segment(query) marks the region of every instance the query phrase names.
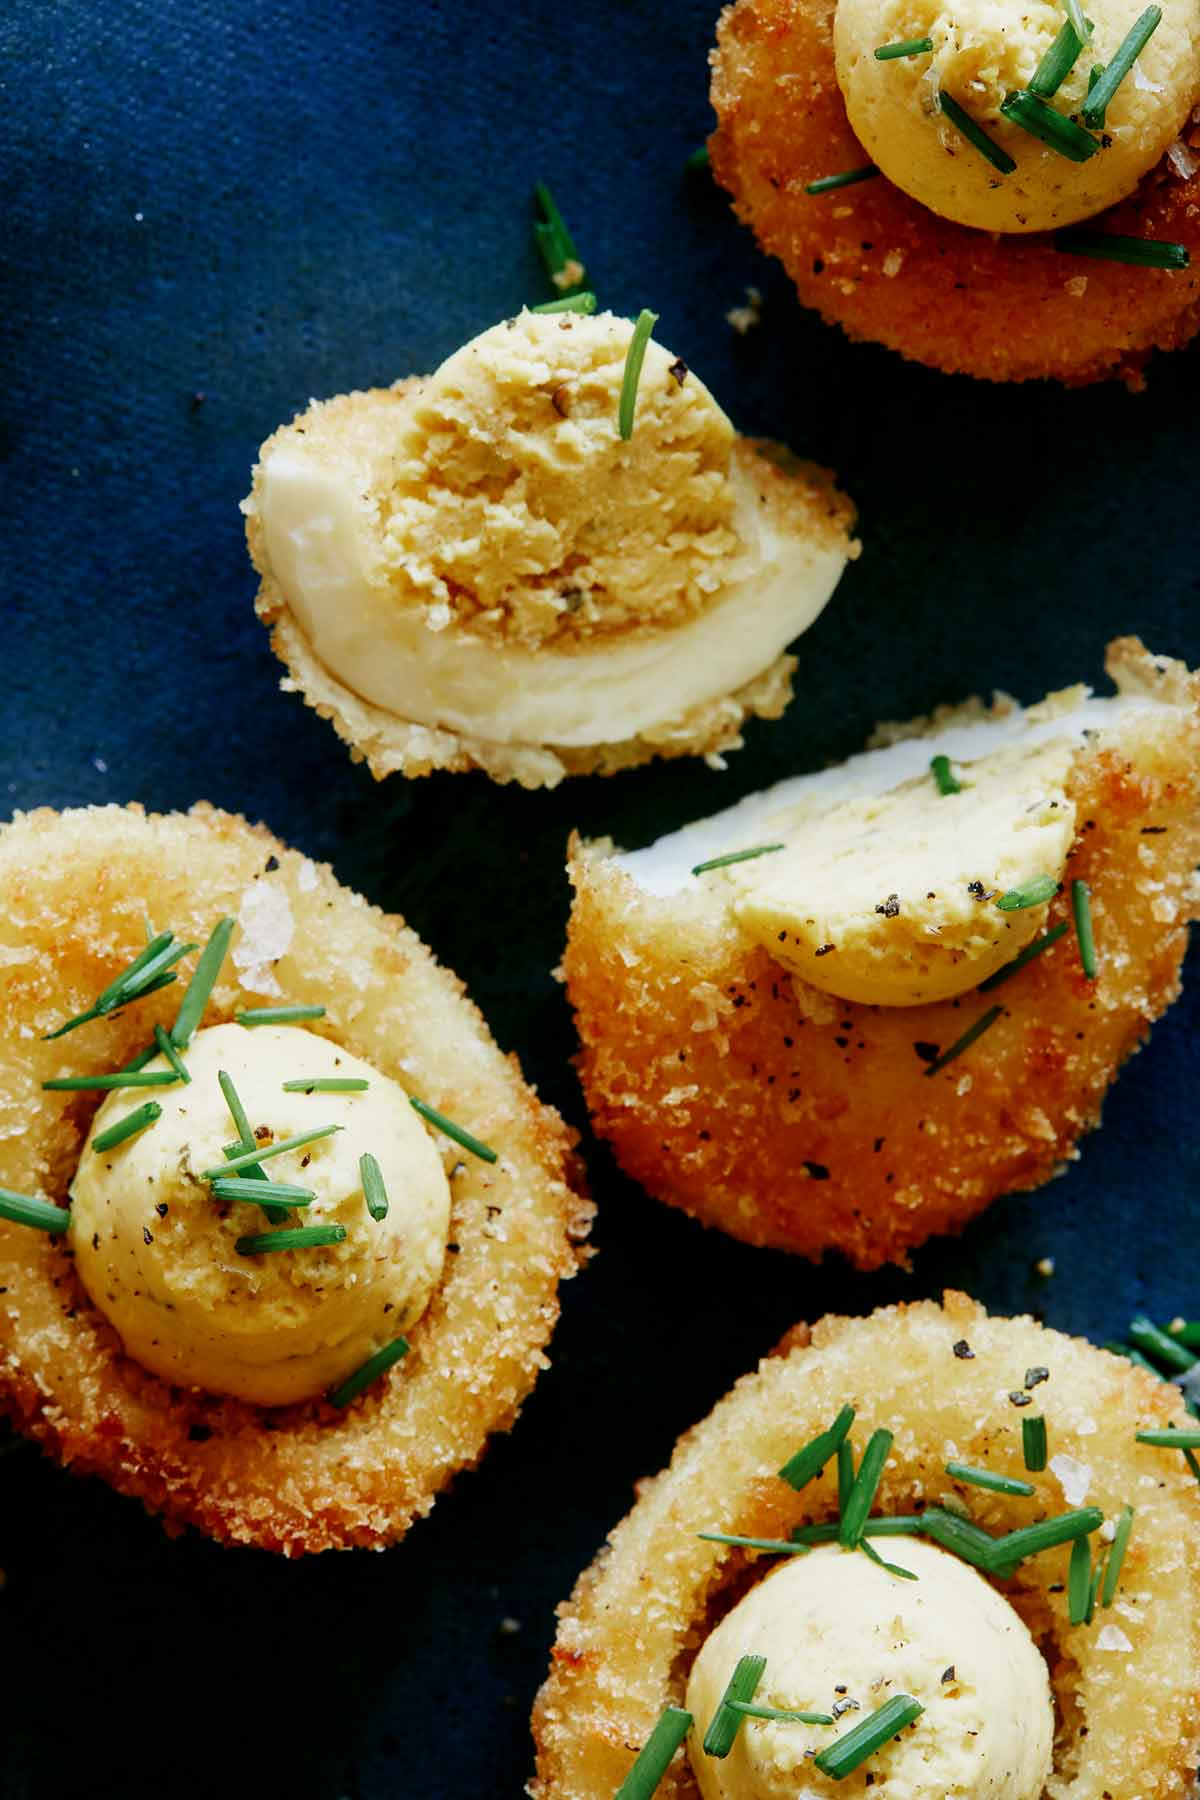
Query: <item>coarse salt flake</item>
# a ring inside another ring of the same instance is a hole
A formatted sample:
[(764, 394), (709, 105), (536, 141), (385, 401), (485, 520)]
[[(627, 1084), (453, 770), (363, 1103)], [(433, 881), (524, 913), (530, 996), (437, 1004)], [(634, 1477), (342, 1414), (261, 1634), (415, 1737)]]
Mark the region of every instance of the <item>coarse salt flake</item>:
[(1105, 1624), (1096, 1637), (1096, 1648), (1101, 1651), (1117, 1651), (1129, 1653), (1133, 1650), (1132, 1642), (1120, 1628), (1113, 1624)]
[(1090, 1466), (1065, 1453), (1060, 1453), (1050, 1459), (1048, 1467), (1058, 1480), (1067, 1503), (1072, 1506), (1080, 1506), (1085, 1500), (1092, 1480), (1093, 1470)]
[(282, 991), (272, 971), (272, 965), (289, 950), (294, 937), (295, 923), (286, 893), (276, 884), (264, 881), (249, 886), (244, 892), (238, 915), (240, 934), (232, 949), (232, 962), (241, 974), (245, 985), (262, 994), (279, 995)]

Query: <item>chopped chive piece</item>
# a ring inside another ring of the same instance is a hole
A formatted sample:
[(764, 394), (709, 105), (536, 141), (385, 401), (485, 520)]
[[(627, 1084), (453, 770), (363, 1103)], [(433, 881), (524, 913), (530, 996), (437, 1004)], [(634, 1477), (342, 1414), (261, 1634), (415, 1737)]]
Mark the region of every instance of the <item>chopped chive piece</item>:
[(376, 1352), (341, 1384), (326, 1395), (330, 1403), (340, 1409), (350, 1404), (358, 1395), (407, 1354), (410, 1347), (406, 1339), (400, 1336)]
[(1079, 878), (1072, 881), (1072, 907), (1080, 960), (1085, 978), (1092, 981), (1096, 978), (1097, 968), (1090, 903), (1090, 893), (1087, 883)]
[(841, 1514), (839, 1541), (844, 1548), (854, 1548), (862, 1538), (864, 1525), (873, 1505), (881, 1476), (893, 1442), (893, 1433), (881, 1427), (873, 1433), (864, 1452), (845, 1506)]
[(1002, 174), (1012, 174), (1017, 166), (1015, 160), (989, 136), (951, 95), (941, 89), (938, 98), (941, 112), (987, 161)]
[(249, 1150), (256, 1147), (254, 1134), (232, 1078), (227, 1072), (222, 1070), (218, 1072), (218, 1081), (243, 1149)]
[(318, 1004), (289, 1004), (239, 1010), (234, 1015), (236, 1022), (248, 1028), (264, 1025), (291, 1023), (303, 1020), (323, 1018), (327, 1012), (325, 1006)]
[(975, 1043), (997, 1020), (1003, 1013), (1003, 1007), (998, 1004), (992, 1006), (967, 1029), (957, 1041), (925, 1068), (924, 1073), (926, 1077), (935, 1076)]
[(1105, 1608), (1110, 1607), (1114, 1601), (1133, 1526), (1134, 1508), (1127, 1503), (1123, 1508), (1117, 1524), (1115, 1534), (1105, 1567), (1101, 1596), (1101, 1605)]
[(618, 407), (618, 432), (623, 441), (631, 438), (634, 426), (638, 388), (647, 345), (659, 315), (647, 309), (642, 309), (634, 326), (627, 352)]
[[(178, 977), (177, 972), (171, 971), (157, 975), (135, 994), (126, 996), (120, 1003), (122, 1007), (136, 999), (143, 999), (177, 981)], [(195, 949), (195, 944), (186, 946), (185, 950)]]
[(1050, 47), (1042, 58), (1028, 85), (1028, 91), (1036, 96), (1047, 99), (1055, 95), (1082, 53), (1085, 41), (1069, 17), (1061, 27)]
[(336, 1224), (293, 1228), (241, 1237), (235, 1243), (236, 1254), (246, 1256), (327, 1247), (343, 1242), (347, 1236), (346, 1227)]
[(1023, 1480), (968, 1465), (958, 1461), (949, 1461), (945, 1466), (947, 1474), (959, 1481), (993, 1492), (1022, 1497), (1032, 1496), (1036, 1491), (1033, 1485)]
[(878, 47), (873, 51), (876, 60), (884, 61), (915, 56), (932, 52), (933, 42), (929, 36), (892, 42)]
[(875, 164), (868, 164), (863, 166), (816, 179), (806, 184), (804, 191), (811, 196), (821, 195), (877, 177), (881, 172)]
[(1147, 1318), (1139, 1316), (1131, 1320), (1128, 1330), (1129, 1341), (1154, 1361), (1181, 1373), (1186, 1372), (1196, 1366), (1198, 1359), (1196, 1355), (1171, 1334), (1162, 1331)]
[(838, 1504), (839, 1516), (844, 1514), (852, 1493), (856, 1475), (853, 1450), (848, 1437), (840, 1442), (837, 1448), (837, 1460)]
[(233, 917), (224, 917), (214, 928), (202, 952), (180, 1006), (179, 1012), (170, 1034), (177, 1048), (185, 1049), (199, 1023), (218, 978), (236, 923)]
[(1025, 1467), (1032, 1472), (1043, 1472), (1047, 1465), (1047, 1433), (1045, 1417), (1041, 1415), (1023, 1417), (1022, 1422), (1022, 1436)]
[(1078, 124), (1029, 90), (1020, 90), (1007, 95), (1000, 108), (1002, 116), (1068, 160), (1078, 163), (1085, 162), (1101, 148), (1100, 143)]
[(953, 774), (949, 757), (941, 753), (931, 759), (930, 768), (942, 796), (948, 796), (962, 791), (962, 785)]
[(697, 170), (708, 169), (712, 163), (708, 144), (703, 144), (694, 149), (686, 158), (685, 167), (690, 170)]
[[(289, 1213), (286, 1206), (271, 1204), (265, 1195), (259, 1202), (264, 1215), (269, 1222), (277, 1224), (286, 1222)], [(269, 1192), (276, 1185), (270, 1182), (267, 1172), (257, 1165), (253, 1164), (242, 1169), (241, 1178), (256, 1182), (261, 1188), (265, 1185)], [(240, 1140), (224, 1147), (223, 1153), (228, 1160), (239, 1155), (244, 1147), (244, 1141)]]
[(44, 1090), (55, 1091), (80, 1091), (120, 1089), (130, 1087), (164, 1086), (177, 1084), (179, 1077), (172, 1071), (151, 1072), (136, 1070), (86, 1076), (71, 1076), (46, 1080), (41, 1085)]
[(1049, 901), (1057, 893), (1059, 885), (1055, 878), (1047, 874), (1040, 874), (1009, 889), (995, 900), (995, 904), (999, 910), (1006, 911), (1024, 910)]
[(1074, 1539), (1070, 1555), (1068, 1579), (1068, 1601), (1069, 1621), (1073, 1626), (1086, 1623), (1089, 1607), (1092, 1579), (1092, 1549), (1087, 1535)]
[(1180, 1429), (1172, 1427), (1168, 1429), (1143, 1431), (1136, 1434), (1136, 1441), (1154, 1447), (1175, 1448), (1193, 1451), (1200, 1448), (1200, 1429)]
[(597, 300), (595, 294), (589, 291), (583, 291), (531, 306), (528, 310), (540, 314), (566, 313), (593, 314), (597, 309)]
[[(1095, 89), (1105, 72), (1105, 65), (1096, 62), (1089, 72), (1088, 87), (1088, 97), (1090, 101)], [(1101, 110), (1099, 116), (1094, 118), (1094, 129), (1104, 129), (1106, 108)]]
[(998, 1559), (1002, 1564), (1013, 1563), (1097, 1530), (1103, 1522), (1103, 1512), (1097, 1507), (1086, 1507), (1064, 1513), (1032, 1525), (1017, 1529), (994, 1540)]
[(410, 1095), (410, 1104), (422, 1117), (445, 1135), (483, 1161), (494, 1165), (498, 1159), (498, 1153), (462, 1127), (453, 1122), (422, 1099)]
[(156, 1049), (170, 1064), (181, 1083), (190, 1085), (191, 1077), (178, 1051), (165, 1030), (159, 1023), (154, 1026), (154, 1034)]
[(968, 1563), (989, 1573), (1007, 1573), (1012, 1559), (1002, 1560), (996, 1556), (997, 1540), (980, 1527), (942, 1508), (931, 1507), (921, 1517), (920, 1531), (938, 1544)]
[(897, 1694), (814, 1757), (814, 1765), (831, 1779), (838, 1780), (853, 1772), (869, 1757), (922, 1715), (924, 1707), (909, 1695)]
[(796, 1452), (778, 1471), (779, 1476), (798, 1492), (823, 1469), (849, 1431), (855, 1416), (854, 1408), (846, 1404), (830, 1427)]
[(1145, 9), (1130, 29), (1087, 98), (1080, 114), (1085, 124), (1094, 127), (1103, 121), (1106, 110), (1140, 54), (1161, 21), (1162, 9), (1156, 4)]
[(152, 1041), (148, 1046), (134, 1056), (127, 1064), (123, 1066), (122, 1073), (132, 1073), (141, 1071), (159, 1052), (157, 1043)]
[(1090, 1625), (1093, 1621), (1095, 1609), (1105, 1572), (1107, 1557), (1105, 1553), (1098, 1552), (1095, 1559), (1089, 1590), (1088, 1600), (1084, 1623)]
[(782, 1554), (805, 1554), (810, 1549), (808, 1545), (786, 1540), (762, 1538), (713, 1531), (696, 1534), (699, 1539), (735, 1547), (751, 1548), (767, 1552)]
[(1063, 921), (1053, 927), (1041, 937), (1034, 940), (1028, 945), (1011, 961), (979, 984), (979, 992), (987, 992), (1000, 985), (1057, 942), (1069, 929), (1067, 922)]
[(1064, 0), (1064, 5), (1069, 21), (1080, 40), (1084, 42), (1090, 40), (1094, 28), (1091, 21), (1087, 20), (1083, 14), (1081, 0)]
[(364, 1153), (359, 1160), (360, 1179), (366, 1206), (372, 1220), (380, 1221), (386, 1217), (388, 1212), (388, 1199), (384, 1180), (377, 1160), (371, 1153)]
[(206, 1170), (201, 1173), (201, 1180), (211, 1181), (220, 1177), (327, 1137), (344, 1129), (341, 1125), (331, 1124), (282, 1139), (268, 1145), (256, 1146), (229, 1158), (225, 1166)]
[(173, 931), (167, 930), (150, 938), (144, 948), (122, 972), (103, 990), (94, 1003), (95, 1007), (102, 1012), (109, 1010), (117, 1004), (119, 995), (129, 987), (172, 944), (174, 936)]
[(92, 1019), (107, 1015), (135, 999), (140, 998), (166, 984), (162, 973), (196, 945), (172, 946), (175, 938), (170, 930), (151, 938), (142, 951), (101, 993), (89, 1008), (67, 1020), (53, 1031), (44, 1035), (44, 1041), (53, 1041)]
[(154, 1101), (148, 1101), (127, 1114), (92, 1140), (92, 1151), (103, 1153), (115, 1147), (149, 1127), (161, 1116), (161, 1105)]
[(354, 1092), (366, 1090), (369, 1086), (369, 1080), (365, 1078), (314, 1077), (289, 1079), (282, 1083), (283, 1092)]
[(725, 1758), (731, 1751), (744, 1717), (734, 1709), (733, 1702), (748, 1702), (752, 1700), (766, 1666), (766, 1658), (760, 1655), (743, 1655), (737, 1663), (711, 1721), (703, 1741), (703, 1752), (710, 1757)]
[[(868, 1518), (863, 1528), (863, 1538), (919, 1535), (924, 1529), (923, 1514), (885, 1515)], [(837, 1520), (798, 1528), (792, 1535), (792, 1543), (807, 1548), (815, 1544), (837, 1542), (839, 1527)]]
[(866, 1554), (869, 1559), (889, 1573), (903, 1579), (916, 1581), (920, 1579), (915, 1572), (886, 1560), (874, 1549), (867, 1537), (863, 1535), (855, 1548)]
[(771, 853), (782, 851), (786, 847), (781, 843), (772, 843), (727, 853), (704, 861), (693, 867), (691, 873), (695, 876), (709, 871), (756, 858)]
[(668, 1706), (663, 1711), (617, 1792), (613, 1800), (650, 1800), (693, 1724), (691, 1713), (679, 1707)]
[(231, 1175), (218, 1177), (211, 1182), (213, 1199), (246, 1201), (265, 1206), (268, 1196), (272, 1207), (281, 1210), (295, 1206), (310, 1206), (316, 1198), (315, 1192), (300, 1185), (270, 1182), (264, 1187), (261, 1173), (259, 1177)]
[(792, 1722), (813, 1725), (830, 1725), (835, 1722), (831, 1714), (780, 1709), (735, 1700), (728, 1703), (733, 1710), (748, 1718), (784, 1722)]
[(36, 1197), (26, 1196), (0, 1187), (0, 1218), (32, 1227), (54, 1235), (66, 1230), (70, 1223), (70, 1211)]
[[(223, 1153), (228, 1162), (249, 1150), (255, 1149), (256, 1141), (247, 1116), (231, 1076), (226, 1071), (218, 1071), (218, 1081), (238, 1134), (238, 1143), (225, 1147)], [(268, 1221), (277, 1224), (285, 1222), (288, 1208), (263, 1199), (259, 1202)], [(242, 1165), (245, 1178), (261, 1184), (270, 1182), (266, 1172), (255, 1163)]]
[(560, 294), (566, 294), (581, 287), (586, 272), (570, 233), (549, 189), (543, 181), (535, 184), (535, 202), (542, 216), (534, 225), (535, 239), (549, 278)]
[(1060, 232), (1055, 239), (1055, 248), (1063, 253), (1171, 271), (1185, 271), (1190, 265), (1190, 251), (1181, 243), (1102, 232), (1091, 233), (1078, 230)]

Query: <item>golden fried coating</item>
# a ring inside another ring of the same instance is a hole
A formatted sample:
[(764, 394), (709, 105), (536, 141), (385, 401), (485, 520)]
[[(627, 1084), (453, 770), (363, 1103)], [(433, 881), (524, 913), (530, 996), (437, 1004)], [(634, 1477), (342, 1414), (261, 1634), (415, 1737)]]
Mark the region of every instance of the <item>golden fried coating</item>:
[[(1070, 917), (1070, 882), (1080, 877), (1090, 885), (1100, 965), (1096, 981), (1085, 980), (1071, 933), (993, 992), (917, 1007), (877, 1007), (835, 1000), (793, 978), (737, 929), (710, 887), (667, 897), (651, 896), (611, 859), (609, 846), (572, 844), (570, 871), (576, 892), (563, 968), (583, 1047), (579, 1065), (594, 1129), (612, 1143), (621, 1166), (652, 1194), (748, 1242), (789, 1249), (814, 1259), (835, 1248), (864, 1270), (897, 1261), (932, 1234), (958, 1230), (1002, 1192), (1037, 1187), (1075, 1154), (1079, 1136), (1098, 1123), (1103, 1096), (1117, 1071), (1176, 995), (1189, 921), (1197, 915), (1193, 871), (1200, 858), (1200, 680), (1125, 638), (1109, 648), (1108, 669), (1122, 691), (1159, 696), (1174, 706), (1132, 714), (1119, 737), (1077, 754), (1068, 785), (1080, 826), (1048, 925)], [(991, 1003), (1004, 1013), (973, 1050), (930, 1077), (930, 1059), (954, 1044)]]
[(943, 220), (882, 177), (813, 197), (803, 190), (815, 178), (860, 167), (868, 160), (850, 128), (835, 75), (832, 27), (835, 0), (738, 0), (721, 14), (710, 95), (720, 123), (711, 141), (712, 168), (763, 247), (783, 262), (803, 301), (855, 338), (878, 341), (932, 367), (1001, 381), (1053, 376), (1074, 385), (1117, 376), (1137, 388), (1150, 352), (1186, 344), (1200, 326), (1200, 172), (1182, 177), (1168, 158), (1144, 178), (1130, 198), (1095, 222), (1095, 229), (1183, 243), (1193, 254), (1189, 271), (1167, 272), (1062, 254), (1049, 234), (991, 235)]
[[(796, 1330), (680, 1441), (668, 1469), (639, 1486), (637, 1503), (563, 1605), (551, 1669), (533, 1712), (539, 1774), (529, 1790), (536, 1800), (610, 1800), (665, 1704), (682, 1705), (690, 1666), (702, 1640), (763, 1569), (774, 1566), (754, 1552), (700, 1541), (702, 1530), (780, 1539), (802, 1524), (837, 1517), (834, 1466), (797, 1494), (775, 1472), (849, 1401), (856, 1409), (855, 1442), (882, 1426), (896, 1435), (874, 1510), (895, 1515), (937, 1502), (954, 1487), (944, 1468), (949, 1457), (1010, 1472), (1022, 1470), (1021, 1416), (1007, 1397), (1033, 1365), (1050, 1369), (1036, 1399), (1046, 1418), (1051, 1459), (1066, 1455), (1083, 1467), (1068, 1499), (1054, 1470), (1035, 1476), (1036, 1498), (1014, 1498), (960, 1485), (955, 1492), (976, 1523), (997, 1534), (1083, 1504), (1101, 1507), (1110, 1521), (1130, 1502), (1136, 1518), (1114, 1604), (1086, 1627), (1069, 1624), (1065, 1547), (1029, 1559), (1000, 1587), (1030, 1628), (1050, 1667), (1058, 1717), (1050, 1800), (1180, 1800), (1191, 1793), (1200, 1735), (1200, 1497), (1181, 1455), (1136, 1444), (1137, 1430), (1184, 1421), (1183, 1404), (1171, 1387), (1116, 1357), (1023, 1318), (992, 1318), (963, 1295), (948, 1293), (944, 1301), (883, 1309), (864, 1319), (829, 1318)], [(698, 1790), (686, 1755), (679, 1755), (658, 1788), (659, 1800), (696, 1800)], [(965, 1339), (974, 1356), (956, 1355), (953, 1346)]]
[(569, 1187), (570, 1137), (556, 1113), (535, 1099), (514, 1058), (502, 1056), (459, 983), (398, 919), (381, 914), (319, 867), (241, 819), (201, 805), (186, 815), (151, 816), (118, 807), (28, 813), (0, 831), (0, 1186), (63, 1203), (99, 1095), (41, 1091), (44, 1078), (118, 1068), (175, 1016), (183, 983), (48, 1044), (41, 1036), (91, 1000), (144, 944), (143, 917), (202, 942), (219, 916), (232, 912), (240, 922), (204, 1021), (227, 1021), (237, 1008), (283, 1002), (323, 1003), (327, 1016), (306, 1026), (370, 1061), (501, 1152), (495, 1167), (448, 1146), (453, 1204), (447, 1271), (425, 1314), (410, 1332), (411, 1353), (342, 1413), (323, 1400), (267, 1411), (248, 1403), (169, 1386), (124, 1356), (117, 1337), (79, 1284), (64, 1240), (0, 1221), (0, 1403), (20, 1428), (76, 1473), (96, 1473), (163, 1516), (169, 1530), (191, 1522), (218, 1539), (294, 1554), (350, 1545), (380, 1547), (402, 1536), (457, 1471), (477, 1463), (492, 1432), (510, 1427), (541, 1368), (558, 1311), (557, 1284), (575, 1271), (591, 1210)]

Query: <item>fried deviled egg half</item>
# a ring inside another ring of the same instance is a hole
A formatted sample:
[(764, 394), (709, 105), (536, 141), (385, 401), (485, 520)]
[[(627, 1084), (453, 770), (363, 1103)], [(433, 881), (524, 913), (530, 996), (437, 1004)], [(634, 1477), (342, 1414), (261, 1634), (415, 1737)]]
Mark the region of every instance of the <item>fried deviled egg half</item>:
[(1109, 647), (1110, 697), (1073, 687), (1025, 710), (1007, 697), (880, 729), (873, 748), (838, 767), (790, 779), (631, 854), (573, 840), (570, 865), (575, 895), (563, 968), (583, 1047), (579, 1066), (593, 1124), (628, 1173), (655, 1195), (740, 1238), (817, 1257), (836, 1248), (864, 1269), (899, 1260), (931, 1234), (960, 1228), (1001, 1192), (1039, 1186), (1074, 1155), (1118, 1069), (1177, 994), (1200, 861), (1200, 679), (1128, 638)]
[(855, 546), (849, 535), (853, 512), (825, 472), (798, 463), (776, 445), (739, 436), (698, 376), (651, 338), (634, 389), (626, 367), (644, 347), (628, 321), (608, 314), (524, 312), (471, 340), (429, 377), (315, 404), (263, 444), (245, 509), (250, 553), (263, 580), (257, 604), (293, 687), (326, 718), (376, 776), (479, 767), (498, 780), (544, 787), (573, 772), (608, 772), (658, 756), (713, 754), (736, 746), (747, 716), (778, 717), (788, 702), (795, 662), (786, 649), (824, 609)]
[(162, 818), (114, 807), (20, 816), (0, 833), (0, 1325), (5, 1353), (0, 1402), (20, 1427), (73, 1469), (98, 1473), (167, 1519), (287, 1553), (392, 1541), (458, 1470), (477, 1462), (492, 1431), (509, 1427), (545, 1358), (559, 1281), (575, 1269), (589, 1208), (572, 1193), (569, 1135), (492, 1043), (482, 1019), (418, 939), (262, 830), (207, 808)]
[(550, 1674), (535, 1704), (536, 1800), (819, 1800), (878, 1793), (915, 1800), (1188, 1800), (1200, 1745), (1200, 1495), (1183, 1453), (1192, 1423), (1177, 1388), (1125, 1360), (1024, 1318), (991, 1317), (960, 1293), (943, 1299), (799, 1327), (681, 1440), (666, 1471), (638, 1484), (638, 1500), (562, 1608)]

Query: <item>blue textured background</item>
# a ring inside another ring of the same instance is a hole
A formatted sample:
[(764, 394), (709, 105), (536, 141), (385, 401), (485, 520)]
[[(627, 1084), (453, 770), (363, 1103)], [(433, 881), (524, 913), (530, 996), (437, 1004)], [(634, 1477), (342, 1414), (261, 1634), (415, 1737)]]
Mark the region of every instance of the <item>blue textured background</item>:
[[(988, 388), (934, 375), (843, 339), (800, 311), (707, 179), (682, 170), (704, 132), (712, 0), (386, 6), (337, 0), (130, 0), (127, 5), (11, 0), (0, 29), (7, 74), (0, 126), (5, 265), (0, 303), (0, 433), (7, 539), (0, 632), (4, 689), (0, 797), (4, 808), (136, 799), (167, 809), (204, 797), (261, 818), (378, 902), (402, 911), (461, 975), (547, 1096), (582, 1126), (567, 1007), (551, 977), (568, 904), (561, 855), (571, 825), (636, 842), (784, 773), (857, 748), (873, 722), (998, 684), (1026, 698), (1098, 669), (1107, 637), (1134, 629), (1159, 650), (1199, 658), (1194, 469), (1200, 362), (1186, 353), (1154, 368), (1149, 393)], [(1163, 1317), (1195, 1307), (1194, 1000), (1186, 997), (1128, 1071), (1082, 1161), (1043, 1193), (999, 1203), (961, 1242), (929, 1245), (910, 1274), (858, 1279), (711, 1238), (633, 1191), (593, 1147), (600, 1259), (568, 1290), (553, 1363), (517, 1428), (397, 1551), (292, 1564), (165, 1537), (134, 1505), (12, 1448), (0, 1478), (0, 1789), (8, 1800), (183, 1794), (469, 1800), (518, 1794), (531, 1765), (527, 1712), (552, 1639), (553, 1607), (673, 1441), (797, 1318), (962, 1284), (999, 1309), (1032, 1307), (1065, 1329), (1111, 1336), (1143, 1304)], [(725, 775), (677, 764), (530, 796), (466, 776), (376, 786), (297, 699), (284, 696), (257, 622), (237, 509), (258, 442), (311, 397), (427, 369), (476, 330), (546, 292), (529, 238), (529, 188), (540, 175), (556, 189), (605, 303), (661, 311), (660, 338), (701, 371), (740, 423), (834, 465), (861, 508), (865, 554), (804, 646), (799, 698), (782, 724), (756, 727)], [(739, 340), (723, 320), (751, 282), (766, 296), (761, 328)], [(1059, 1273), (1039, 1283), (1032, 1264), (1049, 1253)]]

